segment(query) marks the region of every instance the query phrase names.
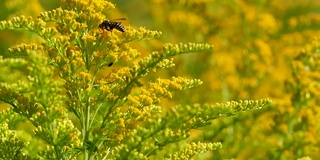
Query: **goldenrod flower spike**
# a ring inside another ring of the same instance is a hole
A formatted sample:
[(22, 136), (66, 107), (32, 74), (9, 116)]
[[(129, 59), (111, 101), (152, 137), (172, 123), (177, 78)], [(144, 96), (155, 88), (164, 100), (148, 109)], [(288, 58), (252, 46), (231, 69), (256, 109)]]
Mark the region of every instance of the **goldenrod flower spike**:
[(167, 160), (180, 160), (191, 159), (194, 155), (207, 152), (208, 151), (216, 150), (222, 148), (222, 143), (219, 142), (215, 143), (204, 143), (200, 142), (194, 143), (196, 142), (191, 142), (184, 148), (172, 154), (168, 155), (169, 156), (164, 159)]
[(37, 33), (38, 35), (46, 39), (50, 38), (56, 34), (58, 32), (54, 29), (56, 28), (47, 28), (45, 27), (46, 23), (40, 19), (33, 20), (33, 18), (31, 17), (19, 16), (21, 17), (15, 17), (11, 20), (5, 21), (0, 21), (0, 28), (1, 30), (6, 29), (19, 29), (17, 28), (25, 29), (25, 30)]

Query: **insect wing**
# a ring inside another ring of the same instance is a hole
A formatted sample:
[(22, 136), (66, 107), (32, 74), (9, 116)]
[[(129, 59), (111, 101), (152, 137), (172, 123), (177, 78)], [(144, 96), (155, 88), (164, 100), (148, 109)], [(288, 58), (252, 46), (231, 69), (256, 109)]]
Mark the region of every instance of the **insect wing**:
[(127, 19), (125, 18), (118, 18), (116, 19), (109, 20), (112, 21), (125, 20)]

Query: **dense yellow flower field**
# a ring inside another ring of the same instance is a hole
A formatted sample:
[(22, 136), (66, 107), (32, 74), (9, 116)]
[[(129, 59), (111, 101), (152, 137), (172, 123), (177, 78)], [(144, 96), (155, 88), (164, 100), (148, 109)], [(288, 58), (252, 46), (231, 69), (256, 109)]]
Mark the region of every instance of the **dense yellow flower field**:
[[(197, 155), (195, 159), (311, 159), (317, 159), (320, 155), (320, 98), (320, 1), (310, 0), (260, 0), (256, 1), (244, 0), (147, 0), (133, 0), (131, 1), (112, 1), (117, 9), (110, 9), (104, 13), (108, 19), (113, 19), (125, 17), (127, 19), (121, 22), (136, 39), (140, 36), (145, 39), (156, 37), (162, 33), (162, 37), (146, 42), (137, 41), (132, 44), (136, 49), (126, 48), (126, 52), (121, 55), (111, 55), (111, 61), (123, 60), (131, 62), (131, 58), (139, 55), (146, 56), (154, 50), (159, 49), (164, 42), (175, 43), (206, 43), (213, 45), (213, 49), (205, 54), (185, 54), (172, 60), (164, 61), (164, 66), (175, 66), (146, 77), (143, 82), (149, 79), (158, 79), (155, 83), (149, 83), (151, 90), (142, 90), (139, 98), (130, 95), (126, 98), (132, 106), (138, 108), (141, 103), (148, 105), (161, 102), (165, 112), (174, 105), (215, 103), (220, 103), (235, 100), (255, 100), (268, 98), (272, 100), (272, 104), (259, 110), (243, 112), (232, 117), (215, 119), (211, 124), (190, 131), (190, 140), (195, 139), (205, 142), (222, 142), (223, 148)], [(13, 1), (7, 0), (0, 7), (0, 12), (1, 19), (5, 20), (21, 14), (36, 17), (43, 11), (58, 7), (59, 3), (46, 4), (33, 0), (30, 5), (18, 0)], [(0, 38), (0, 44), (1, 56), (8, 57), (7, 48), (18, 42), (39, 41), (31, 33), (6, 31), (1, 31)], [(123, 129), (112, 133), (111, 137), (120, 142), (125, 138), (120, 133), (125, 130), (125, 124), (134, 128), (137, 124), (119, 119), (118, 127)], [(108, 83), (130, 73), (129, 68), (121, 68), (116, 76), (111, 74), (109, 79), (100, 83)], [(173, 95), (169, 90), (184, 90), (183, 86), (189, 84), (199, 85), (203, 85)], [(0, 80), (17, 79), (19, 75), (0, 75)], [(81, 72), (80, 77), (89, 83), (92, 75)], [(115, 50), (120, 50), (117, 42), (111, 42), (109, 47)], [(135, 108), (127, 108), (134, 114), (146, 116)], [(86, 36), (82, 39), (88, 43), (95, 40), (94, 36)], [(178, 76), (201, 79), (202, 82), (196, 80), (192, 82)], [(94, 57), (98, 59), (103, 56), (104, 52), (95, 52)], [(107, 85), (100, 89), (106, 93), (110, 90)], [(162, 80), (157, 77), (174, 77), (169, 80)], [(164, 96), (151, 99), (153, 93)], [(150, 33), (139, 25), (156, 31)], [(116, 39), (117, 35), (108, 35), (110, 39)], [(164, 148), (159, 155), (165, 154), (168, 149)], [(175, 46), (167, 45), (171, 52)], [(138, 65), (138, 61), (132, 61), (133, 65)], [(121, 67), (121, 63), (112, 67)], [(193, 142), (189, 147), (196, 147)], [(116, 94), (112, 99), (118, 99)], [(161, 88), (168, 87), (168, 91)], [(195, 122), (190, 120), (190, 125)], [(129, 33), (126, 38), (130, 39)], [(77, 61), (76, 63), (86, 63)], [(7, 104), (2, 107), (7, 108)]]

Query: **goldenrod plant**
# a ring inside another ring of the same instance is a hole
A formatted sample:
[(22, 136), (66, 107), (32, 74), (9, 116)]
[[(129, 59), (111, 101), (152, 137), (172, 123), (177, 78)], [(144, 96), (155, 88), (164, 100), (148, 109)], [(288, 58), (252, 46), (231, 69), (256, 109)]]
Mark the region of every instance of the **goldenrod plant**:
[(222, 148), (222, 142), (203, 142), (196, 138), (190, 138), (191, 132), (209, 125), (217, 118), (235, 116), (238, 112), (256, 109), (260, 109), (272, 102), (268, 99), (230, 101), (225, 103), (205, 104), (173, 104), (169, 106), (162, 103), (165, 98), (169, 99), (173, 97), (175, 92), (186, 90), (201, 85), (202, 81), (198, 79), (192, 79), (176, 76), (164, 78), (160, 75), (153, 79), (147, 76), (167, 68), (174, 67), (173, 56), (189, 53), (196, 53), (200, 52), (211, 53), (212, 45), (204, 43), (192, 43), (164, 44), (162, 48), (144, 56), (136, 49), (131, 46), (132, 42), (150, 40), (161, 36), (162, 32), (149, 30), (143, 27), (133, 27), (121, 24), (126, 32), (121, 32), (115, 29), (106, 30), (98, 26), (106, 19), (105, 12), (115, 8), (114, 4), (101, 0), (62, 0), (60, 8), (43, 12), (37, 17), (18, 16), (6, 21), (0, 21), (0, 29), (22, 30), (34, 33), (41, 38), (29, 43), (23, 43), (9, 48), (10, 56), (0, 56), (1, 79), (0, 86), (0, 101), (9, 106), (0, 113), (0, 159), (86, 159), (190, 159), (195, 155)]

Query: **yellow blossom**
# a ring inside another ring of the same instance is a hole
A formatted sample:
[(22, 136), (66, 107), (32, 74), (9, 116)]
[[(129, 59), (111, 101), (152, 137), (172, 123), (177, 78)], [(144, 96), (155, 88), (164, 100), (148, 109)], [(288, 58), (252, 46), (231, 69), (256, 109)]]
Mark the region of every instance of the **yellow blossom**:
[(82, 40), (86, 43), (91, 43), (95, 42), (96, 38), (96, 37), (88, 34), (86, 36), (85, 34), (82, 38)]
[(88, 82), (92, 80), (92, 75), (91, 74), (87, 72), (81, 71), (79, 75), (80, 75), (80, 78)]
[(138, 107), (140, 104), (139, 98), (136, 96), (129, 95), (127, 98), (129, 102), (132, 106)]
[(289, 22), (289, 27), (294, 28), (298, 25), (298, 21), (296, 17), (292, 17), (291, 19), (290, 17), (288, 24)]
[(146, 95), (140, 95), (139, 97), (142, 104), (146, 105), (150, 105), (154, 103), (153, 102), (152, 98)]
[(278, 26), (276, 19), (273, 17), (274, 16), (268, 13), (264, 13), (264, 14), (259, 15), (258, 20), (258, 26), (262, 28), (265, 31), (269, 33), (274, 33), (277, 29), (277, 24)]
[(119, 124), (117, 124), (121, 127), (125, 127), (125, 123), (123, 122), (126, 121), (122, 118), (119, 118)]

